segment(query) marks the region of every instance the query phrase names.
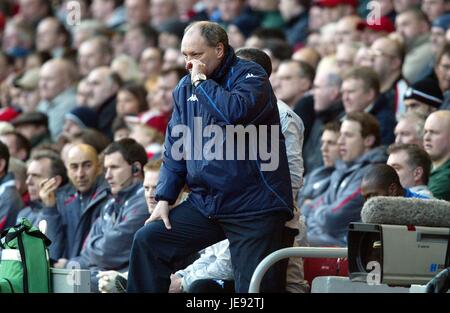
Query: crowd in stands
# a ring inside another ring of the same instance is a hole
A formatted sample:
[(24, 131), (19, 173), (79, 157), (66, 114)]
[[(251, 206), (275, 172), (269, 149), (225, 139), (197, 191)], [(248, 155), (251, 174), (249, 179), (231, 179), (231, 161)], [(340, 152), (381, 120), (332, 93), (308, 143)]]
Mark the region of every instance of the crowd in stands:
[[(293, 245), (346, 246), (348, 223), (361, 221), (360, 213), (366, 199), (375, 196), (434, 198), (450, 201), (450, 0), (371, 0), (327, 0), (75, 0), (79, 5), (71, 8), (69, 0), (1, 0), (0, 5), (0, 232), (26, 218), (36, 225), (43, 219), (48, 223), (47, 235), (52, 241), (49, 252), (53, 268), (70, 268), (77, 266), (91, 270), (92, 291), (117, 292), (116, 277), (126, 280), (134, 234), (143, 226), (156, 204), (154, 197), (167, 127), (174, 109), (172, 92), (187, 73), (185, 59), (180, 49), (185, 28), (192, 22), (206, 20), (218, 23), (226, 30), (230, 45), (238, 57), (258, 63), (267, 74), (277, 100), (281, 129), (284, 136), (296, 213), (290, 227), (300, 231)], [(228, 242), (223, 241), (180, 263), (171, 276), (170, 292), (234, 290)], [(291, 259), (287, 274), (287, 292), (306, 292), (302, 263)]]

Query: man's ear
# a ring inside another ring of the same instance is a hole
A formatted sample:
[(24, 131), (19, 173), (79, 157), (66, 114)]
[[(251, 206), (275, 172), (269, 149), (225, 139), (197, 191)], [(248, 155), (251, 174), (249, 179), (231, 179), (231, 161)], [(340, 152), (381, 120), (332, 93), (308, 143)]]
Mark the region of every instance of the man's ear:
[(416, 182), (422, 181), (421, 180), (423, 176), (424, 171), (422, 167), (419, 166), (417, 167), (413, 170), (413, 174), (414, 180)]
[(369, 135), (362, 140), (364, 140), (363, 142), (365, 147), (370, 149), (371, 148), (373, 147), (375, 143), (375, 139), (374, 135)]
[(218, 58), (223, 58), (225, 54), (225, 48), (223, 43), (218, 43), (216, 47), (216, 53)]

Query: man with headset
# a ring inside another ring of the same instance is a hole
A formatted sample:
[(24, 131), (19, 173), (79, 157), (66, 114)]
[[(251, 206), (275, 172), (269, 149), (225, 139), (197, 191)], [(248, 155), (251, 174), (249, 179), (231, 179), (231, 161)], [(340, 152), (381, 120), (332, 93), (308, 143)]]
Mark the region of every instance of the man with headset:
[(126, 138), (110, 144), (104, 151), (105, 159), (104, 158), (105, 178), (111, 188), (111, 197), (102, 210), (99, 217), (94, 223), (84, 244), (80, 256), (70, 259), (65, 268), (83, 268), (91, 270), (91, 291), (98, 292), (98, 280), (96, 276), (99, 271), (114, 270), (122, 272), (127, 271), (131, 246), (134, 234), (144, 223), (149, 216), (144, 195), (144, 189), (142, 185), (143, 175), (143, 167), (147, 161), (147, 156), (144, 148), (132, 139)]

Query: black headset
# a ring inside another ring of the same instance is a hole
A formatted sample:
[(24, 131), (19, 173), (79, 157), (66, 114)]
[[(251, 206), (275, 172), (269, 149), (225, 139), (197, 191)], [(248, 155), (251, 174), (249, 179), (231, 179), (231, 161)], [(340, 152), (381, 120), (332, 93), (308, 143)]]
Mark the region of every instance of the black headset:
[(133, 180), (134, 176), (138, 173), (140, 172), (140, 167), (133, 163), (131, 166), (131, 175), (127, 178), (121, 183), (120, 184), (121, 187), (125, 186), (129, 181)]
[(133, 176), (136, 174), (140, 172), (140, 168), (135, 164), (133, 163), (131, 166), (131, 172)]

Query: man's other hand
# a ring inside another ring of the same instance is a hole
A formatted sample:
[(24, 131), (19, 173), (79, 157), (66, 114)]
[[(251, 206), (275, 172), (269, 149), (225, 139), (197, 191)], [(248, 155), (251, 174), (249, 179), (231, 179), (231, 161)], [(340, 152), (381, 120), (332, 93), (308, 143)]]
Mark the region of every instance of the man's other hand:
[(158, 220), (163, 220), (164, 224), (167, 229), (171, 229), (171, 225), (169, 219), (169, 210), (170, 212), (168, 201), (159, 201), (155, 207), (152, 214), (151, 214), (150, 218), (145, 221), (145, 224)]

